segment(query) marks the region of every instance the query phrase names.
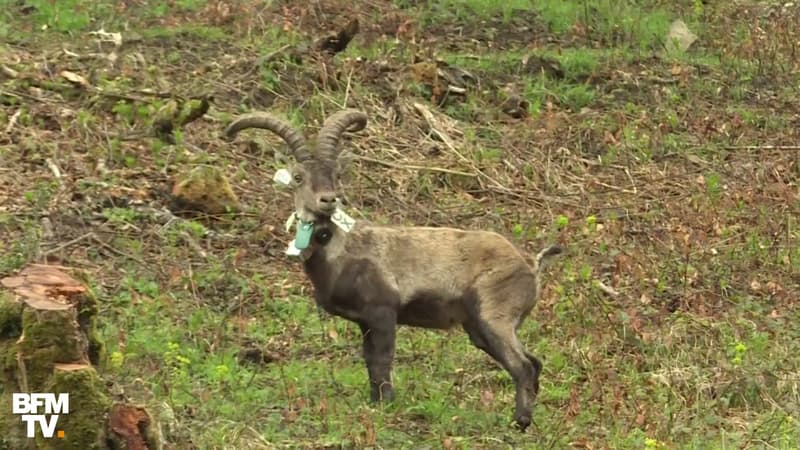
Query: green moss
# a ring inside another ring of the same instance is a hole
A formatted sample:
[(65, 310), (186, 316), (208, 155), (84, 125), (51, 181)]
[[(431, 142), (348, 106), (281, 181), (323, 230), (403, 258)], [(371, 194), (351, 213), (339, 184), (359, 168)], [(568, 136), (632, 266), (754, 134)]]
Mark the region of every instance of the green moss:
[[(25, 436), (25, 429), (26, 425), (23, 423), (18, 415), (11, 414), (10, 408), (4, 408), (0, 413), (0, 430), (3, 430), (0, 434), (0, 450), (12, 450), (25, 449), (30, 444), (30, 440)], [(0, 405), (11, 405), (12, 401), (12, 391), (4, 392), (0, 391)], [(4, 388), (1, 384), (0, 388)]]
[(9, 338), (16, 338), (21, 334), (22, 328), (22, 322), (21, 318), (23, 305), (15, 300), (11, 295), (4, 292), (0, 292), (0, 339)]
[(38, 449), (79, 450), (105, 449), (106, 427), (106, 414), (111, 403), (110, 399), (106, 396), (104, 384), (92, 367), (88, 367), (77, 370), (55, 370), (50, 383), (45, 388), (45, 392), (62, 393), (69, 393), (69, 414), (60, 416), (57, 429), (65, 432), (64, 439), (51, 439), (37, 438)]
[(173, 208), (180, 210), (196, 211), (216, 215), (239, 210), (238, 200), (228, 180), (218, 167), (203, 165), (197, 167), (180, 177), (173, 190)]
[(17, 349), (16, 342), (21, 334), (22, 330), (22, 311), (23, 305), (12, 298), (10, 294), (0, 292), (0, 372), (1, 380), (5, 383), (16, 386), (16, 377), (15, 379)]
[(55, 363), (69, 363), (82, 360), (88, 352), (88, 344), (82, 334), (77, 332), (75, 326), (77, 315), (75, 309), (51, 311), (39, 311), (26, 307), (23, 312), (22, 323), (25, 338), (20, 344), (27, 375), (28, 388), (32, 391), (39, 391), (51, 374)]
[(9, 384), (15, 384), (16, 382), (15, 374), (16, 368), (16, 359), (17, 347), (13, 340), (0, 340), (0, 370), (3, 376), (3, 382)]
[(78, 323), (82, 332), (88, 339), (88, 354), (91, 364), (97, 366), (102, 359), (103, 347), (96, 328), (96, 316), (98, 313), (98, 300), (95, 292), (91, 289), (91, 285), (89, 275), (78, 270), (74, 274), (75, 278), (88, 288), (83, 297), (80, 309), (78, 312)]

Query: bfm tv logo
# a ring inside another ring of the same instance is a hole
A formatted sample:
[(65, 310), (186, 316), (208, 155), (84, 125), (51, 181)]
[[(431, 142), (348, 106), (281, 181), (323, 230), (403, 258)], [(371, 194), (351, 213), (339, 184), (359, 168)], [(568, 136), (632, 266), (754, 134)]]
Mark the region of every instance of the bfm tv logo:
[[(51, 393), (13, 393), (13, 414), (21, 415), (21, 421), (27, 423), (27, 437), (32, 439), (35, 435), (36, 424), (38, 423), (44, 438), (52, 438), (55, 433), (58, 438), (64, 438), (64, 430), (55, 431), (60, 413), (65, 415), (69, 413), (69, 394), (63, 393), (58, 395)], [(44, 414), (38, 414), (40, 406), (44, 406)], [(49, 415), (49, 421), (46, 416)]]

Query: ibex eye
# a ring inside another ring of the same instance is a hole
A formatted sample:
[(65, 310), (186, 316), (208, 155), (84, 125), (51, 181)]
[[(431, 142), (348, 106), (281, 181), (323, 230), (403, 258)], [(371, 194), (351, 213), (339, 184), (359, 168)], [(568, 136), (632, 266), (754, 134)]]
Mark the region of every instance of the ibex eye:
[(303, 177), (299, 174), (295, 174), (293, 177), (294, 181), (297, 183), (301, 183), (303, 179)]

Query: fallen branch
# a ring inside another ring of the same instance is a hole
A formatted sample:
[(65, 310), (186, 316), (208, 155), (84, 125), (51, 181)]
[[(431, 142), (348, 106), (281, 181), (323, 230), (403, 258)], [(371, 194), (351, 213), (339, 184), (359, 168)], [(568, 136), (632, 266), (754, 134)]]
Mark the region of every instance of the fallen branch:
[(407, 170), (420, 170), (443, 173), (468, 177), (477, 177), (477, 174), (464, 172), (450, 169), (433, 166), (424, 166), (416, 165), (400, 164), (368, 157), (355, 155), (351, 158), (358, 160), (377, 164), (392, 168)]
[(414, 102), (413, 106), (423, 117), (428, 125), (430, 131), (436, 135), (447, 147), (463, 161), (471, 164), (472, 162), (460, 153), (451, 139), (447, 134), (440, 130), (436, 119), (432, 112), (422, 104)]
[(47, 251), (43, 252), (43, 255), (47, 256), (58, 252), (68, 247), (91, 237), (95, 234), (93, 232), (89, 232), (79, 237), (63, 243), (56, 247)]
[(188, 232), (184, 230), (180, 231), (180, 235), (185, 241), (200, 257), (205, 259), (208, 255), (198, 242), (196, 242)]
[(120, 250), (116, 248), (105, 242), (92, 232), (90, 237), (94, 242), (112, 252), (120, 256), (122, 256), (132, 260), (144, 266), (148, 265), (141, 259)]
[(429, 127), (430, 131), (434, 133), (448, 148), (452, 152), (469, 165), (474, 170), (477, 175), (493, 184), (495, 189), (499, 190), (503, 193), (518, 196), (513, 190), (505, 186), (476, 167), (473, 161), (467, 158), (462, 154), (457, 149), (451, 138), (447, 134), (440, 130), (436, 119), (432, 112), (426, 107), (420, 103), (414, 102), (413, 107), (422, 115)]
[(11, 117), (6, 127), (5, 132), (6, 134), (10, 133), (10, 132), (16, 124), (21, 114), (22, 110), (18, 109)]
[(751, 145), (749, 146), (726, 146), (722, 148), (729, 150), (800, 150), (800, 145)]
[(55, 178), (59, 181), (62, 177), (61, 171), (57, 164), (50, 158), (46, 158), (45, 162)]
[(6, 65), (0, 65), (0, 73), (2, 73), (11, 78), (18, 78), (19, 74), (19, 72)]
[(598, 180), (597, 180), (592, 181), (596, 184), (609, 189), (629, 194), (635, 195), (637, 194), (637, 190), (631, 190), (616, 186), (605, 183)]
[(611, 297), (616, 297), (620, 294), (619, 293), (611, 287), (601, 282), (602, 281), (595, 280), (594, 284), (603, 292)]

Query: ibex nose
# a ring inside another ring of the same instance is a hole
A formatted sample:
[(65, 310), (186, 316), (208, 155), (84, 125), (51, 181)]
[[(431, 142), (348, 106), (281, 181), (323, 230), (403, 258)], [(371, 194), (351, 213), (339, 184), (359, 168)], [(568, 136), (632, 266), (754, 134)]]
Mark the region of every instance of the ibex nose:
[(335, 208), (336, 201), (336, 197), (335, 193), (321, 193), (318, 197), (318, 202), (321, 209), (331, 210)]

